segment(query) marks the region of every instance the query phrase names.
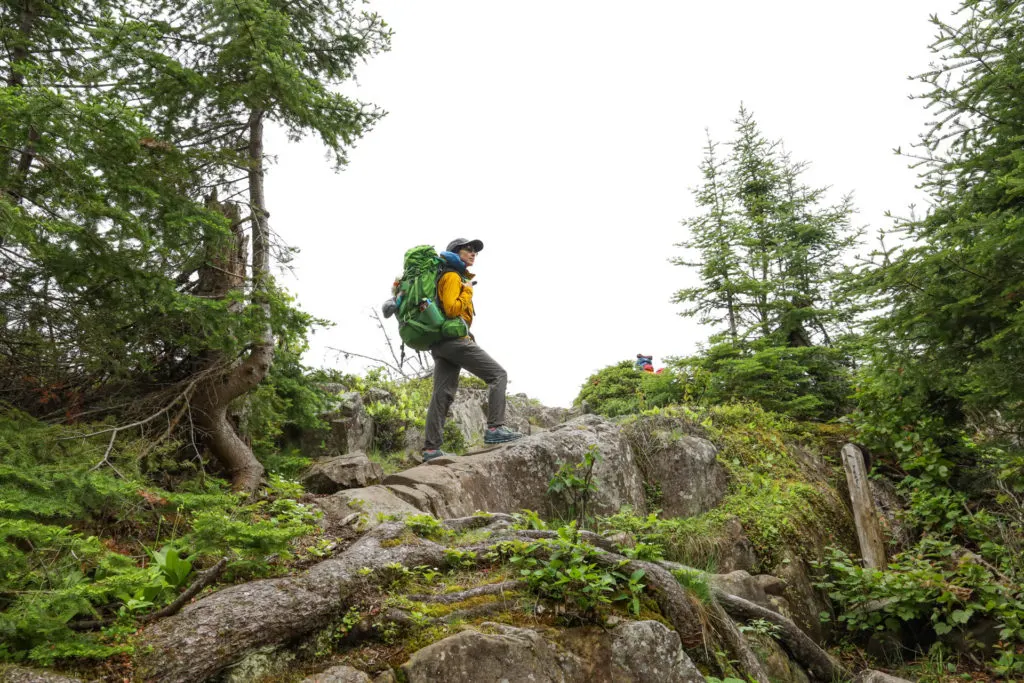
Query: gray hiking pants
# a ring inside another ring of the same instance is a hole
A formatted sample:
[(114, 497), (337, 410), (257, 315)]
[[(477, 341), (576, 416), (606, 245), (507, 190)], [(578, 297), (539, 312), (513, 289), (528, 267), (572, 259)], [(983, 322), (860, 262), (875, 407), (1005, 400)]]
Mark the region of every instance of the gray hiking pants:
[(488, 427), (501, 426), (505, 421), (507, 372), (470, 338), (457, 338), (441, 341), (430, 348), (434, 361), (433, 391), (427, 414), (425, 430), (425, 449), (431, 450), (440, 448), (443, 440), (443, 427), (457, 390), (460, 370), (465, 369), (488, 384)]

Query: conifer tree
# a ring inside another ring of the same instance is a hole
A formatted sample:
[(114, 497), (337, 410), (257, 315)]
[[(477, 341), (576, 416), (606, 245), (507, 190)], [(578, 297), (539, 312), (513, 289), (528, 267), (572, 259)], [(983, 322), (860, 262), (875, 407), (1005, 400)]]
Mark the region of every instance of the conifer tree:
[(0, 100), (0, 391), (30, 408), (36, 390), (74, 402), (166, 387), (191, 394), (190, 408), (236, 488), (252, 491), (263, 470), (226, 416), (227, 404), (259, 383), (270, 368), (276, 341), (302, 330), (308, 321), (275, 286), (271, 274), (273, 252), (288, 253), (272, 240), (264, 189), (264, 129), (271, 124), (285, 128), (293, 139), (316, 134), (341, 166), (348, 148), (382, 113), (345, 96), (338, 89), (362, 59), (388, 47), (389, 31), (379, 17), (348, 1), (202, 0), (137, 4), (121, 0), (19, 0), (0, 5), (1, 70), (8, 84)]
[(901, 222), (899, 246), (878, 252), (876, 266), (866, 270), (861, 282), (882, 312), (873, 322), (876, 385), (893, 387), (903, 405), (910, 402), (953, 427), (973, 421), (994, 426), (1000, 433), (1020, 435), (1024, 428), (1024, 207), (1024, 9), (1020, 0), (966, 0), (956, 15), (959, 26), (931, 17), (938, 33), (932, 48), (938, 59), (918, 80), (930, 89), (922, 96), (934, 116), (910, 157), (921, 173), (922, 187), (930, 193), (932, 207), (923, 218)]
[[(150, 374), (156, 360), (174, 343), (176, 321), (196, 308), (175, 288), (174, 277), (196, 243), (215, 227), (205, 211), (184, 192), (192, 175), (184, 156), (168, 144), (156, 145), (155, 134), (126, 97), (112, 89), (124, 67), (112, 48), (125, 5), (114, 1), (20, 0), (0, 5), (0, 36), (7, 49), (0, 53), (0, 70), (9, 86), (0, 93), (0, 373), (0, 390), (9, 402), (37, 413), (62, 407), (72, 414), (76, 405), (104, 396)], [(33, 395), (48, 401), (33, 402)]]
[(710, 136), (702, 166), (704, 184), (693, 192), (702, 213), (683, 222), (691, 237), (678, 245), (690, 250), (697, 258), (674, 258), (673, 263), (697, 268), (701, 284), (677, 292), (674, 301), (691, 304), (682, 315), (699, 315), (702, 323), (720, 326), (712, 335), (708, 352), (685, 363), (704, 372), (709, 380), (709, 401), (743, 396), (764, 402), (767, 407), (807, 415), (832, 415), (841, 409), (846, 389), (843, 353), (833, 343), (851, 315), (835, 302), (834, 290), (844, 254), (859, 236), (849, 223), (853, 208), (848, 196), (835, 205), (824, 204), (825, 189), (810, 188), (799, 180), (806, 165), (792, 162), (780, 143), (765, 138), (749, 111), (741, 106), (729, 155), (720, 161)]

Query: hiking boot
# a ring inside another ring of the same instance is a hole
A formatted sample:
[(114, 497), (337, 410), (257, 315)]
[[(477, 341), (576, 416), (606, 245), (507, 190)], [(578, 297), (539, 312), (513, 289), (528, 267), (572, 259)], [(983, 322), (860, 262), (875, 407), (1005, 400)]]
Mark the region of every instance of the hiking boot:
[(440, 449), (426, 449), (422, 451), (422, 459), (424, 463), (428, 462), (439, 457), (452, 456), (456, 455), (453, 453), (446, 452)]
[(497, 444), (511, 442), (523, 438), (524, 434), (520, 433), (503, 425), (496, 427), (485, 428), (484, 439), (484, 444)]

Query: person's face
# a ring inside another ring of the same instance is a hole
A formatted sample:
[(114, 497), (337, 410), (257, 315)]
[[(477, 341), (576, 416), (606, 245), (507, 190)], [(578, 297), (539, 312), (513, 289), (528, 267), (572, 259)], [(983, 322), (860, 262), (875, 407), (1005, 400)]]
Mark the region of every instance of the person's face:
[(468, 267), (474, 264), (476, 256), (476, 251), (474, 247), (470, 245), (467, 245), (460, 248), (459, 252), (459, 256)]

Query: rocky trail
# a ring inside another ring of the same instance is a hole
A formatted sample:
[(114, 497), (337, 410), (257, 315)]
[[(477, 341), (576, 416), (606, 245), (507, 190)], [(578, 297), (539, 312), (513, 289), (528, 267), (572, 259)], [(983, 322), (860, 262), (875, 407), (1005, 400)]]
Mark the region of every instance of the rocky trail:
[[(582, 530), (576, 540), (592, 546), (587, 563), (622, 576), (642, 576), (646, 608), (635, 616), (621, 611), (587, 621), (561, 605), (537, 597), (515, 571), (502, 570), (515, 552), (533, 562), (549, 561), (565, 550), (555, 530), (524, 528), (519, 511), (532, 510), (549, 519), (565, 515), (547, 489), (560, 464), (580, 462), (591, 448), (602, 454), (593, 469), (592, 514), (610, 515), (627, 505), (639, 515), (648, 512), (652, 481), (658, 485), (661, 515), (688, 516), (712, 510), (725, 495), (726, 477), (713, 443), (682, 422), (659, 423), (642, 434), (658, 444), (639, 453), (621, 425), (594, 415), (556, 415), (546, 424), (520, 418), (521, 428), (535, 432), (522, 440), (463, 457), (444, 457), (387, 476), (361, 452), (347, 450), (364, 438), (365, 417), (350, 407), (331, 429), (346, 451), (318, 462), (304, 476), (309, 502), (323, 510), (322, 524), (343, 549), (299, 574), (230, 586), (197, 599), (176, 614), (145, 627), (135, 671), (140, 680), (178, 683), (206, 681), (463, 682), (505, 681), (618, 682), (706, 681), (693, 658), (708, 660), (709, 649), (722, 648), (738, 673), (757, 683), (777, 681), (899, 681), (880, 672), (862, 672), (856, 676), (823, 649), (817, 615), (822, 603), (800, 561), (786, 578), (752, 574), (749, 545), (739, 528), (716, 574), (708, 575), (709, 594), (702, 600), (678, 580), (678, 574), (699, 573), (676, 563), (629, 558), (619, 540)], [(379, 643), (381, 653), (406, 652), (404, 662), (370, 662), (363, 672), (338, 654), (361, 643)], [(751, 639), (743, 625), (751, 620), (770, 625), (775, 638)], [(11, 668), (2, 680), (71, 680)], [(470, 402), (455, 413), (468, 433), (479, 420)], [(411, 593), (398, 578), (425, 571), (434, 582), (417, 582)], [(404, 520), (430, 514), (437, 522), (411, 525)], [(461, 572), (459, 580), (437, 580), (447, 572)], [(654, 438), (666, 428), (675, 429), (671, 438)]]

